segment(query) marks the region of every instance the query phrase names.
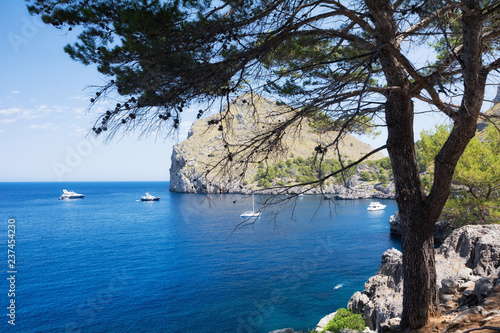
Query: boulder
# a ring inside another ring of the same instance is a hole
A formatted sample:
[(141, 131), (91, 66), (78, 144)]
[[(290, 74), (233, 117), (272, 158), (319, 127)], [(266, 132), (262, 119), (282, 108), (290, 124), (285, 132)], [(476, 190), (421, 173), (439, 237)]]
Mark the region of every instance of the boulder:
[(316, 332), (322, 332), (330, 321), (335, 317), (336, 313), (337, 312), (334, 312), (330, 314), (323, 317), (317, 325), (315, 329)]
[(458, 282), (453, 279), (443, 279), (441, 282), (440, 294), (444, 294), (453, 295), (457, 293), (458, 287), (459, 286)]
[(475, 286), (473, 292), (476, 298), (477, 298), (478, 304), (482, 304), (486, 298), (490, 296), (496, 287), (500, 286), (500, 267), (496, 272), (491, 275), (487, 277), (481, 278), (475, 282)]
[(270, 332), (268, 333), (302, 333), (302, 331), (295, 331), (294, 329), (290, 328), (286, 328), (282, 329), (274, 330)]

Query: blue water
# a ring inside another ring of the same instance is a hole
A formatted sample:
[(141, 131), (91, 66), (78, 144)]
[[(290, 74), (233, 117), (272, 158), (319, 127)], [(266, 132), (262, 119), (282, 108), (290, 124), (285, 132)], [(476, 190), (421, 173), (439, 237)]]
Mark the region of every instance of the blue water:
[[(295, 207), (269, 207), (252, 226), (232, 232), (242, 220), (238, 215), (251, 207), (251, 198), (238, 195), (211, 196), (169, 193), (167, 182), (87, 182), (83, 183), (0, 183), (0, 302), (0, 331), (7, 332), (266, 332), (279, 328), (312, 329), (323, 316), (346, 304), (350, 296), (357, 290), (362, 290), (365, 282), (379, 267), (382, 253), (388, 248), (401, 246), (389, 236), (388, 219), (398, 208), (393, 200), (381, 200), (388, 205), (384, 212), (366, 212), (370, 200), (336, 201), (333, 206), (319, 196), (306, 196), (297, 200)], [(15, 218), (16, 234), (15, 297), (8, 297), (7, 232), (9, 218)], [(86, 194), (84, 199), (67, 201), (57, 200), (63, 188)], [(7, 308), (11, 299), (15, 299), (15, 326), (8, 324)], [(147, 191), (162, 198), (159, 202), (142, 202), (137, 200)], [(262, 202), (266, 197), (256, 196), (256, 202)], [(281, 208), (280, 215), (273, 214)]]

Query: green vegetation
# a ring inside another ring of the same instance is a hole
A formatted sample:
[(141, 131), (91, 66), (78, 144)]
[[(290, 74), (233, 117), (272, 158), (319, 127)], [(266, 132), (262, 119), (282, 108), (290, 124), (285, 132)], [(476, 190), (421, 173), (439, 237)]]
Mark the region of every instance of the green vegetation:
[[(468, 224), (477, 224), (500, 223), (500, 141), (499, 132), (492, 126), (488, 126), (485, 130), (471, 140), (466, 150), (458, 162), (453, 180), (456, 189), (448, 200), (441, 217), (457, 227)], [(424, 131), (420, 134), (422, 139), (417, 143), (417, 159), (422, 173), (422, 183), (425, 189), (429, 190), (432, 185), (433, 174), (432, 169), (433, 163), (432, 158), (448, 137), (450, 129), (446, 126), (439, 126), (433, 131)]]
[(371, 173), (370, 173), (366, 171), (362, 172), (360, 176), (363, 181), (370, 181), (372, 177), (371, 178)]
[(351, 329), (359, 331), (363, 331), (366, 326), (363, 318), (361, 314), (355, 314), (351, 312), (351, 311), (347, 309), (342, 308), (337, 310), (335, 317), (329, 322), (323, 331), (339, 332), (343, 329)]
[[(340, 162), (335, 159), (326, 159), (321, 161), (313, 156), (306, 159), (299, 156), (285, 161), (281, 161), (272, 166), (266, 166), (262, 161), (259, 165), (254, 180), (258, 186), (264, 188), (270, 188), (274, 186), (282, 186), (301, 183), (308, 183), (316, 181), (320, 177), (333, 173), (341, 168)], [(373, 181), (385, 184), (389, 182), (388, 174), (392, 175), (392, 171), (390, 163), (390, 159), (387, 157), (376, 161), (369, 161), (363, 163), (374, 170), (375, 171), (363, 171), (360, 176), (365, 181)], [(345, 172), (337, 175), (331, 180), (326, 181), (324, 185), (331, 185), (332, 181), (336, 184), (343, 184), (345, 180), (355, 173), (355, 169), (353, 168)]]
[[(322, 161), (312, 156), (306, 159), (299, 157), (280, 162), (273, 166), (267, 166), (263, 163), (259, 164), (257, 172), (254, 178), (259, 187), (268, 188), (275, 186), (283, 186), (287, 184), (305, 183), (314, 182), (320, 177), (333, 173), (341, 168), (340, 162), (335, 159), (327, 159)], [(334, 182), (338, 184), (343, 184), (344, 180), (354, 174), (354, 169), (346, 171), (344, 174), (339, 174), (334, 177)]]
[(378, 177), (379, 182), (383, 184), (387, 184), (389, 181), (389, 179), (387, 175), (382, 171), (381, 172), (379, 175), (379, 179)]

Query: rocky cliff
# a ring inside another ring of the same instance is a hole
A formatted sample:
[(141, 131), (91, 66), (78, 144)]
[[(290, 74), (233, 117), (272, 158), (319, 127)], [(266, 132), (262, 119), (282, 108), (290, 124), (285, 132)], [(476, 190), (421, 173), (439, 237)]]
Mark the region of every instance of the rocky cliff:
[[(436, 266), (441, 304), (442, 316), (435, 322), (430, 324), (442, 328), (438, 331), (454, 332), (460, 329), (482, 326), (498, 326), (500, 319), (499, 297), (500, 293), (500, 225), (488, 225), (484, 226), (466, 226), (456, 230), (448, 237), (436, 252)], [(382, 257), (382, 263), (377, 273), (366, 282), (364, 290), (353, 295), (349, 301), (348, 307), (355, 312), (363, 314), (368, 327), (379, 332), (391, 332), (396, 330), (402, 311), (402, 296), (403, 284), (401, 252), (394, 248), (385, 252)]]
[[(306, 159), (314, 155), (315, 147), (329, 145), (339, 133), (332, 131), (328, 132), (316, 131), (307, 119), (293, 125), (290, 129), (282, 133), (281, 144), (274, 147), (272, 153), (269, 145), (265, 152), (258, 152), (245, 160), (236, 160), (227, 165), (217, 164), (234, 151), (240, 150), (251, 144), (254, 137), (263, 135), (272, 125), (289, 120), (290, 108), (260, 96), (247, 94), (233, 99), (222, 112), (194, 122), (186, 140), (174, 146), (171, 159), (170, 178), (170, 190), (174, 192), (203, 193), (250, 193), (259, 187), (254, 179), (257, 172), (259, 161), (266, 161), (266, 165), (273, 165), (293, 157)], [(340, 197), (350, 198), (373, 197), (385, 198), (394, 196), (391, 187), (360, 183), (359, 177), (350, 180), (353, 186), (348, 189), (337, 184), (329, 184), (323, 189), (323, 193), (334, 193)], [(344, 135), (339, 148), (343, 160), (356, 160), (374, 149), (350, 135)], [(339, 159), (333, 147), (326, 152), (325, 159)], [(382, 154), (378, 153), (371, 156), (372, 161), (383, 158)], [(294, 183), (291, 179), (286, 184)], [(268, 159), (262, 155), (267, 153)]]

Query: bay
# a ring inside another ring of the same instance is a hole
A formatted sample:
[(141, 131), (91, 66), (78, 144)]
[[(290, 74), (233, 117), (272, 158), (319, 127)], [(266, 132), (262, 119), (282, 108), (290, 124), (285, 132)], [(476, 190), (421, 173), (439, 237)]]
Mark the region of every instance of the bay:
[[(0, 183), (0, 253), (4, 253), (0, 279), (2, 331), (23, 332), (268, 332), (277, 328), (312, 329), (323, 316), (347, 304), (349, 297), (356, 291), (363, 289), (363, 283), (378, 270), (382, 253), (390, 247), (400, 248), (399, 241), (389, 236), (388, 219), (398, 208), (393, 200), (379, 200), (388, 206), (384, 211), (372, 212), (365, 211), (371, 200), (327, 201), (317, 195), (300, 198), (288, 206), (266, 207), (261, 216), (250, 226), (235, 231), (236, 226), (244, 220), (238, 216), (252, 206), (251, 198), (240, 195), (202, 195), (170, 193), (167, 182), (83, 182), (78, 183)], [(7, 267), (8, 221), (15, 218), (16, 232), (15, 326), (8, 325), (9, 285)], [(87, 195), (83, 200), (57, 200), (63, 188)], [(159, 202), (141, 202), (140, 197), (146, 192), (162, 197)], [(268, 197), (256, 195), (256, 202), (260, 204)]]

